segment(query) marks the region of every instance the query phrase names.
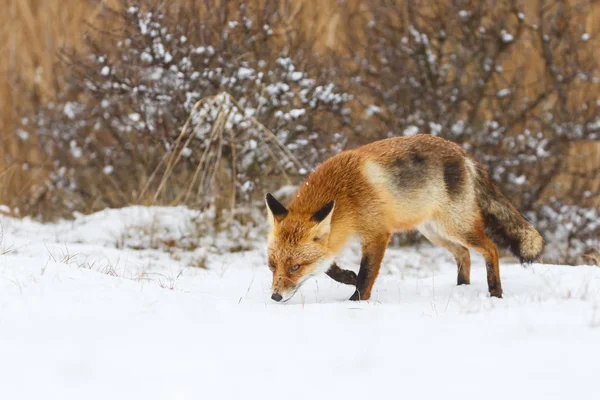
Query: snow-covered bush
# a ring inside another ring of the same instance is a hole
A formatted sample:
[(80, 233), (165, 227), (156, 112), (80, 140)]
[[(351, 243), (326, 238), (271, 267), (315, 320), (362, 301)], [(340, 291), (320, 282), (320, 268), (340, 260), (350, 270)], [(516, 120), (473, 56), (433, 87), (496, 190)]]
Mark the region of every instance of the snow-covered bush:
[[(547, 229), (551, 248), (557, 242), (572, 240), (558, 233), (566, 230), (551, 228), (556, 221), (544, 206), (555, 188), (557, 175), (567, 173), (572, 146), (581, 141), (599, 142), (600, 137), (600, 71), (595, 52), (588, 47), (590, 36), (581, 24), (590, 5), (585, 2), (572, 7), (552, 0), (542, 0), (526, 14), (519, 1), (498, 1), (452, 0), (436, 2), (434, 7), (430, 1), (417, 0), (408, 2), (368, 1), (369, 20), (355, 41), (363, 40), (366, 45), (358, 48), (354, 55), (356, 71), (354, 80), (368, 105), (364, 115), (370, 125), (376, 120), (385, 136), (410, 135), (420, 132), (443, 136), (459, 143), (488, 168), (493, 178), (512, 201), (524, 212)], [(600, 193), (597, 186), (599, 171), (588, 171), (581, 179), (588, 184), (562, 189), (561, 200), (571, 210), (560, 219), (570, 232), (582, 232), (598, 222), (585, 208), (600, 204)], [(376, 129), (363, 129), (363, 141), (372, 140), (381, 136)], [(553, 261), (567, 260), (573, 262), (578, 256), (565, 253)], [(585, 207), (579, 213), (577, 206)]]
[(535, 216), (535, 223), (544, 234), (547, 241), (551, 244), (545, 251), (544, 259), (553, 262), (565, 262), (573, 264), (581, 264), (596, 263), (600, 254), (600, 212), (597, 208), (569, 206), (560, 203), (554, 199), (549, 205), (543, 205)]
[(49, 104), (24, 121), (18, 133), (22, 139), (37, 138), (51, 163), (44, 201), (70, 211), (90, 211), (108, 206), (115, 207), (134, 202), (184, 203), (195, 206), (205, 206), (215, 201), (213, 193), (227, 193), (227, 202), (248, 201), (252, 193), (266, 183), (296, 182), (316, 163), (344, 146), (350, 111), (345, 104), (351, 98), (329, 81), (333, 72), (323, 67), (309, 52), (280, 39), (286, 28), (279, 15), (277, 1), (266, 1), (257, 9), (243, 1), (229, 2), (227, 14), (211, 0), (199, 0), (177, 6), (155, 1), (123, 2), (119, 9), (106, 11), (105, 25), (87, 36), (85, 50), (67, 56), (70, 66), (66, 84), (57, 101)]
[[(103, 11), (96, 30), (89, 31), (85, 48), (65, 53), (70, 72), (58, 86), (57, 100), (25, 118), (15, 136), (22, 142), (41, 144), (44, 156), (37, 169), (47, 169), (47, 179), (19, 204), (23, 214), (68, 215), (74, 210), (86, 212), (133, 203), (183, 204), (215, 210), (215, 227), (221, 227), (224, 219), (246, 219), (252, 199), (262, 197), (263, 190), (296, 185), (319, 161), (342, 149), (386, 137), (424, 132), (458, 141), (487, 168), (509, 198), (539, 227), (550, 242), (548, 248), (566, 243), (574, 250), (555, 252), (552, 261), (580, 262), (582, 252), (593, 249), (596, 218), (589, 210), (600, 203), (599, 170), (572, 170), (573, 145), (600, 140), (600, 79), (593, 35), (585, 31), (582, 22), (590, 4), (543, 0), (524, 8), (518, 0), (495, 1), (457, 0), (365, 1), (359, 8), (341, 5), (338, 12), (346, 12), (349, 59), (329, 52), (316, 56), (309, 41), (293, 23), (299, 12), (293, 1), (191, 0), (170, 3), (157, 0), (139, 0), (137, 4), (122, 0), (119, 9)], [(562, 186), (569, 179), (580, 183)], [(560, 199), (548, 205), (553, 195)]]

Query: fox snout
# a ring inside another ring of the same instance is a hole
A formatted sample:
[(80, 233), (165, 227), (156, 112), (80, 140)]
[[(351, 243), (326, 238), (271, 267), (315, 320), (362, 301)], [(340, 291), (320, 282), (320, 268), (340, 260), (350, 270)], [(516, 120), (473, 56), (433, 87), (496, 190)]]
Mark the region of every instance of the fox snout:
[(271, 297), (271, 299), (277, 302), (279, 302), (284, 298), (278, 293), (273, 293)]
[(272, 286), (272, 292), (271, 299), (276, 302), (280, 302), (283, 303), (288, 301), (295, 293), (298, 287), (297, 285), (291, 285), (291, 282), (286, 282), (286, 284), (282, 284), (284, 279), (274, 279), (274, 283)]
[(290, 287), (290, 280), (286, 277), (281, 275), (275, 274), (273, 278), (272, 291), (271, 299), (276, 302), (286, 302), (292, 296), (289, 296), (290, 293), (294, 293), (294, 287)]
[(295, 293), (296, 293), (296, 289), (290, 289), (292, 290), (281, 292), (281, 293), (277, 291), (273, 291), (271, 297), (272, 300), (279, 303), (285, 303), (292, 298)]

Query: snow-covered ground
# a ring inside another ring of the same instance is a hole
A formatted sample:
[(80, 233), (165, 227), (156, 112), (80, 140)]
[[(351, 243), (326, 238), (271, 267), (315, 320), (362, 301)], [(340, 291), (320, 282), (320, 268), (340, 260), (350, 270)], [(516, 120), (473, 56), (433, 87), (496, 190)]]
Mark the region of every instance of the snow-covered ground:
[[(205, 248), (233, 248), (224, 238), (204, 238), (199, 248), (182, 249), (171, 245), (191, 241), (193, 212), (180, 208), (134, 208), (110, 210), (50, 226), (1, 216), (2, 236), (0, 247), (0, 399), (351, 399), (355, 398), (534, 399), (594, 398), (600, 389), (597, 379), (600, 356), (600, 268), (588, 266), (575, 267), (537, 264), (526, 269), (509, 261), (500, 264), (505, 299), (488, 298), (482, 259), (473, 255), (472, 285), (457, 287), (454, 262), (443, 250), (429, 247), (389, 249), (371, 301), (355, 303), (346, 300), (354, 290), (324, 276), (307, 283), (287, 305), (270, 301), (270, 273), (267, 267), (264, 242), (254, 251), (216, 253)], [(341, 266), (357, 270), (359, 255), (355, 245), (341, 257)]]

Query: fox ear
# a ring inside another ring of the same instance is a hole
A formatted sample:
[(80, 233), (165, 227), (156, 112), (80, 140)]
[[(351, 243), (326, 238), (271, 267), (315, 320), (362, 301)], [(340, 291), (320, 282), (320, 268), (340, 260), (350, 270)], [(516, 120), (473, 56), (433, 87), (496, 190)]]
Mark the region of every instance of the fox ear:
[(267, 207), (270, 220), (273, 225), (276, 221), (280, 221), (284, 219), (288, 214), (288, 210), (277, 200), (269, 193), (266, 193), (265, 199)]
[(332, 215), (336, 203), (332, 200), (326, 204), (320, 209), (312, 215), (311, 220), (317, 223), (315, 235), (315, 240), (319, 240), (330, 232)]
[(312, 215), (311, 220), (315, 222), (320, 223), (324, 221), (327, 217), (331, 215), (334, 208), (335, 202), (332, 200), (326, 204), (320, 209)]

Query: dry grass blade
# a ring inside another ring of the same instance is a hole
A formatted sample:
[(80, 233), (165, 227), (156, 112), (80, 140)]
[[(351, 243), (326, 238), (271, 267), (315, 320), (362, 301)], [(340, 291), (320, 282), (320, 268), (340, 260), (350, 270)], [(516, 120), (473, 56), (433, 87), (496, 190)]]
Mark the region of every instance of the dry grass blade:
[(185, 195), (184, 202), (187, 202), (192, 189), (194, 186), (200, 172), (201, 170), (203, 175), (206, 173), (206, 168), (202, 168), (206, 165), (204, 164), (208, 165), (208, 161), (210, 157), (210, 150), (214, 139), (217, 135), (217, 130), (220, 125), (223, 121), (223, 114), (221, 109), (219, 109), (216, 120), (213, 125), (213, 129), (211, 131), (207, 145), (201, 157)]
[(196, 200), (199, 201), (201, 193), (201, 187), (208, 191), (210, 188), (210, 184), (214, 181), (222, 155), (223, 143), (223, 134), (225, 127), (226, 121), (228, 120), (231, 110), (225, 112), (222, 108), (222, 119), (218, 129), (217, 129), (219, 140), (216, 151), (217, 151), (214, 162), (211, 164), (212, 168), (210, 179), (208, 174), (204, 175), (204, 180), (201, 180), (198, 190)]
[(140, 202), (147, 191), (150, 185), (154, 180), (158, 172), (165, 162), (169, 156), (171, 152), (166, 152), (163, 156), (158, 164), (150, 176), (147, 180), (139, 195), (138, 196), (137, 201)]
[[(196, 126), (204, 122), (200, 119), (195, 126), (190, 126), (194, 114), (203, 106), (210, 108), (217, 106), (217, 114), (206, 143), (192, 177), (183, 196), (178, 196), (174, 203), (178, 203), (182, 200), (185, 205), (191, 200), (191, 193), (195, 188), (196, 194), (195, 202), (202, 202), (215, 181), (219, 164), (223, 156), (223, 146), (226, 145), (225, 130), (228, 129), (232, 161), (230, 206), (232, 216), (236, 204), (237, 148), (239, 138), (231, 128), (225, 128), (231, 112), (243, 113), (243, 109), (237, 100), (227, 92), (222, 92), (214, 96), (207, 97), (197, 102), (192, 109), (180, 133), (171, 149), (166, 153), (163, 159), (169, 158), (160, 183), (153, 197), (153, 202), (156, 202), (178, 162), (182, 156), (182, 152), (190, 143), (193, 138)], [(291, 162), (297, 173), (307, 170), (308, 168), (294, 156), (290, 150), (266, 127), (254, 117), (247, 118), (259, 131), (258, 139), (263, 145), (276, 167), (290, 184), (292, 180), (283, 164), (287, 161)], [(143, 196), (156, 174), (155, 170), (139, 196)], [(189, 134), (181, 150), (177, 152), (184, 137), (189, 129)]]
[[(157, 199), (169, 178), (175, 166), (181, 157), (183, 150), (185, 147), (184, 145), (178, 154), (175, 149), (178, 149), (179, 145), (187, 130), (192, 119), (194, 112), (200, 108), (204, 102), (210, 99), (214, 101), (214, 97), (210, 96), (202, 99), (196, 102), (189, 115), (182, 129), (173, 146), (169, 151), (171, 151), (171, 155), (168, 162), (164, 173), (160, 183), (155, 193), (153, 198), (153, 202), (156, 202)], [(186, 145), (190, 141), (193, 136), (191, 132)]]
[(232, 162), (232, 178), (231, 187), (230, 210), (230, 218), (232, 221), (234, 217), (234, 213), (236, 202), (236, 196), (237, 192), (236, 188), (237, 174), (236, 162), (237, 162), (236, 158), (236, 154), (233, 130), (229, 128), (230, 138), (230, 142)]
[[(225, 111), (222, 101), (219, 107), (219, 109), (217, 118), (214, 124), (211, 138), (211, 142), (205, 151), (208, 156), (205, 160), (205, 168), (203, 168), (198, 187), (196, 197), (196, 201), (199, 201), (203, 189), (208, 190), (215, 175), (222, 152), (222, 140), (223, 136), (222, 134), (230, 111)], [(211, 146), (213, 137), (216, 145), (216, 138), (220, 139), (216, 149), (216, 154), (211, 150)], [(222, 99), (222, 95), (218, 98)], [(210, 162), (212, 158), (214, 161)]]

